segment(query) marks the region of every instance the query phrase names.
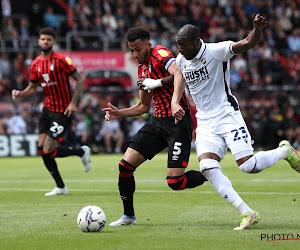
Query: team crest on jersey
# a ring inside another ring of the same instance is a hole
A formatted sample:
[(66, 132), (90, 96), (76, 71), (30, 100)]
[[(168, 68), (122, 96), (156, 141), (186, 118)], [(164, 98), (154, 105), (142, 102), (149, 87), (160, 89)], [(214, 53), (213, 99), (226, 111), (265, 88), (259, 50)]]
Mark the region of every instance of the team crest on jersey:
[(158, 50), (158, 53), (163, 57), (167, 57), (169, 54), (166, 50), (162, 49)]
[(52, 72), (54, 70), (55, 66), (54, 64), (51, 64), (50, 69)]
[(48, 73), (44, 74), (42, 74), (44, 79), (47, 83), (50, 81), (50, 78)]
[(206, 61), (207, 62), (205, 58), (201, 58), (201, 63), (204, 65), (206, 65)]
[(72, 60), (68, 57), (65, 58), (65, 59), (70, 66), (72, 64)]

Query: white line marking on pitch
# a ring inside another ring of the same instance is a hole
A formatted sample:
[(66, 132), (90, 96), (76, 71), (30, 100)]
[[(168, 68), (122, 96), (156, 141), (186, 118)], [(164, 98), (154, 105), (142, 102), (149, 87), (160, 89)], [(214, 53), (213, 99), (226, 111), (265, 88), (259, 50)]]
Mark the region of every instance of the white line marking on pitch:
[[(299, 179), (283, 179), (285, 180), (279, 179), (231, 179), (232, 182), (242, 182), (247, 183), (254, 182), (275, 183), (299, 183)], [(77, 180), (76, 179), (70, 180), (66, 179), (65, 182), (70, 183), (104, 183), (102, 182), (108, 183), (117, 182), (118, 180), (117, 178), (113, 179), (114, 178), (111, 178), (107, 179), (91, 179), (85, 180), (81, 179)], [(52, 179), (48, 179), (46, 180), (0, 180), (0, 184), (17, 183), (23, 184), (24, 183), (52, 183), (53, 181)], [(158, 182), (165, 183), (165, 180), (159, 179), (139, 179), (137, 178), (136, 182)]]
[[(200, 191), (196, 192), (190, 191), (178, 191), (180, 192), (172, 191), (164, 191), (146, 190), (136, 190), (137, 193), (171, 193), (175, 194), (186, 193), (205, 194), (216, 194), (216, 192), (214, 191)], [(275, 192), (239, 192), (240, 194), (267, 195), (300, 195), (300, 193), (291, 192), (287, 193)], [(26, 191), (35, 192), (48, 191), (51, 189), (41, 189), (21, 188), (0, 188), (0, 191)], [(115, 192), (119, 192), (119, 190), (100, 190), (82, 189), (69, 189), (70, 192)]]

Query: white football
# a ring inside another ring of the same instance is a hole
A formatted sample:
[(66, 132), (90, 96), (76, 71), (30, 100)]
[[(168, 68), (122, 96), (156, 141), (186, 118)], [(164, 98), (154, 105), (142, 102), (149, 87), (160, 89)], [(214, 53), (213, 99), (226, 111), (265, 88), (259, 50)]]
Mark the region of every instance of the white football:
[(100, 207), (92, 205), (91, 205), (84, 207), (79, 213), (77, 219), (77, 223), (80, 229), (85, 232), (99, 232), (105, 227), (106, 221), (106, 217), (104, 212)]

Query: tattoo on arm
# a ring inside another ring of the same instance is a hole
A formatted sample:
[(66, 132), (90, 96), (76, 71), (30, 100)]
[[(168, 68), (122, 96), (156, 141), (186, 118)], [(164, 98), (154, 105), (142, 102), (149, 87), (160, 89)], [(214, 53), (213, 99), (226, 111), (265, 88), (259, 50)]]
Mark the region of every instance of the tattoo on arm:
[(74, 72), (71, 76), (72, 78), (76, 80), (76, 85), (72, 99), (72, 102), (76, 104), (77, 104), (78, 101), (81, 94), (83, 88), (84, 80), (80, 73), (76, 71), (77, 72)]

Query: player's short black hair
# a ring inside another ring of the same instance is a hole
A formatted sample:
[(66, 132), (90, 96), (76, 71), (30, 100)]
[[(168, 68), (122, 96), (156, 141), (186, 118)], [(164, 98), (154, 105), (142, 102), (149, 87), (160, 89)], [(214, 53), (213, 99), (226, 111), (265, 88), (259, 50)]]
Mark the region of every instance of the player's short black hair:
[(49, 35), (53, 36), (54, 40), (56, 37), (56, 32), (53, 28), (47, 27), (45, 27), (41, 29), (39, 33), (39, 35)]
[(182, 27), (181, 27), (177, 33), (177, 37), (184, 36), (189, 38), (187, 39), (194, 40), (199, 37), (200, 37), (200, 32), (199, 28), (195, 26), (190, 24), (187, 24)]
[(142, 27), (133, 27), (128, 30), (126, 34), (126, 39), (128, 42), (132, 42), (136, 40), (141, 39), (142, 41), (146, 40), (150, 40), (150, 34), (149, 30), (146, 29)]

